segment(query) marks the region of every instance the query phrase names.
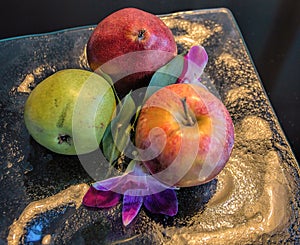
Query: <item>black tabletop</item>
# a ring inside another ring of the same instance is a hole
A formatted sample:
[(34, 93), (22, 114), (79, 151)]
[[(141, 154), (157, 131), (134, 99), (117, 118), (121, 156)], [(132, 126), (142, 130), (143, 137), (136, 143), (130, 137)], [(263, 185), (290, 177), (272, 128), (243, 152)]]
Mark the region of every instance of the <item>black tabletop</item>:
[(224, 7), (231, 10), (241, 31), (270, 100), (297, 159), (300, 159), (300, 116), (299, 112), (300, 104), (300, 62), (299, 58), (300, 42), (300, 20), (299, 16), (300, 6), (300, 0), (246, 0), (242, 1), (224, 0), (187, 0), (183, 1), (177, 0), (154, 0), (150, 1), (138, 0), (127, 0), (102, 1), (88, 0), (83, 1), (77, 0), (58, 1), (60, 0), (44, 1), (31, 0), (27, 1), (7, 1), (0, 9), (0, 39), (30, 34), (43, 33), (73, 27), (96, 24), (107, 15), (119, 9), (126, 7), (136, 7), (155, 14), (163, 14), (189, 10)]

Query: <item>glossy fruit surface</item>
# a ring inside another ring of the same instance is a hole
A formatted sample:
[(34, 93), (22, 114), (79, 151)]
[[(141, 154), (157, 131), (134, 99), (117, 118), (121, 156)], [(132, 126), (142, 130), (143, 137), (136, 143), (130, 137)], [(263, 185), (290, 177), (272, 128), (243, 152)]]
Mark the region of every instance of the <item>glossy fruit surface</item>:
[(92, 72), (78, 69), (66, 69), (57, 72), (47, 78), (38, 84), (33, 90), (26, 101), (24, 115), (25, 123), (28, 130), (32, 137), (40, 144), (54, 152), (69, 155), (82, 154), (93, 151), (97, 148), (105, 130), (112, 117), (116, 105), (114, 94), (108, 82), (100, 76)]
[(165, 87), (159, 90), (148, 99), (141, 110), (136, 129), (135, 140), (136, 145), (140, 150), (140, 156), (145, 165), (154, 177), (167, 184), (182, 187), (199, 185), (207, 182), (214, 178), (224, 167), (230, 156), (233, 147), (234, 137), (234, 129), (232, 121), (228, 111), (221, 101), (205, 88), (201, 86), (192, 84), (173, 84)]
[(91, 35), (87, 45), (87, 56), (90, 67), (95, 71), (99, 68), (110, 75), (116, 83), (116, 90), (123, 95), (133, 89), (139, 88), (147, 85), (145, 78), (172, 59), (177, 53), (177, 47), (172, 33), (160, 18), (154, 15), (136, 8), (126, 8), (115, 12), (108, 16), (99, 23)]

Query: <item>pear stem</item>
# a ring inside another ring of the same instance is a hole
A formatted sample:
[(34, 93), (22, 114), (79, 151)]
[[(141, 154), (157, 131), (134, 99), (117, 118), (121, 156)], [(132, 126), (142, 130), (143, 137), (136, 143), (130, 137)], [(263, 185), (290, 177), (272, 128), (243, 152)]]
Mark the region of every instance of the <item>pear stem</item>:
[(144, 39), (145, 39), (145, 34), (146, 30), (142, 29), (143, 30), (139, 30), (138, 35), (138, 40), (140, 41)]
[(189, 114), (186, 101), (186, 97), (182, 98), (181, 100), (183, 107), (185, 117), (186, 121), (186, 125), (189, 126), (195, 125), (194, 124), (194, 122), (192, 118)]

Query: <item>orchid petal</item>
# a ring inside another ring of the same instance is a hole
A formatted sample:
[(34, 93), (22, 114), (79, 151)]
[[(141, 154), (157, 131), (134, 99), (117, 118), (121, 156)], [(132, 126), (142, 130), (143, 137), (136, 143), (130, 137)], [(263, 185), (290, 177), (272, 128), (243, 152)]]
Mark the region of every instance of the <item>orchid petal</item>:
[(138, 213), (143, 203), (143, 197), (141, 196), (134, 196), (126, 195), (125, 193), (123, 200), (122, 219), (124, 226), (125, 226), (129, 225), (136, 216)]
[(117, 188), (118, 188), (118, 186), (122, 185), (124, 181), (124, 175), (120, 176), (119, 176), (107, 179), (93, 183), (93, 187), (98, 190), (104, 190), (108, 191), (109, 190), (113, 190)]
[(83, 202), (82, 203), (86, 206), (90, 207), (105, 208), (111, 207), (116, 205), (119, 203), (121, 196), (120, 194), (111, 191), (99, 190), (96, 189), (92, 186), (91, 186), (83, 198)]
[(193, 46), (189, 51), (184, 57), (184, 63), (183, 70), (177, 81), (177, 83), (193, 83), (198, 82), (200, 81), (200, 77), (202, 74), (206, 65), (208, 60), (208, 56), (205, 50), (202, 46)]
[(159, 193), (167, 189), (173, 189), (171, 190), (178, 189), (177, 187), (167, 185), (161, 182), (155, 178), (151, 175), (148, 175), (146, 181), (147, 181), (148, 191), (148, 195), (155, 194), (155, 193)]
[(158, 214), (165, 214), (171, 216), (173, 216), (177, 214), (178, 210), (178, 202), (176, 194), (174, 190), (170, 189), (167, 189), (163, 191), (162, 192), (146, 196), (145, 196), (144, 200), (144, 204), (145, 206), (150, 212)]
[[(116, 192), (123, 194), (128, 190), (132, 190), (134, 191), (136, 189), (141, 190), (145, 190), (144, 192), (139, 195), (145, 195), (148, 188), (147, 178), (150, 174), (146, 173), (140, 164), (134, 164), (130, 171), (126, 172), (121, 176), (119, 176), (99, 181), (93, 184), (94, 188), (98, 190), (108, 190)], [(136, 195), (133, 192), (132, 195)]]
[[(133, 175), (134, 173), (135, 177), (136, 178), (131, 180), (139, 182), (135, 185), (135, 188), (129, 188), (126, 190), (130, 191), (130, 195), (136, 196), (140, 195), (144, 195), (144, 196), (160, 192), (167, 189), (179, 189), (175, 187), (167, 185), (161, 182), (155, 178), (148, 172), (142, 164), (135, 164), (135, 165), (132, 172)], [(137, 180), (137, 176), (139, 177)]]
[(148, 188), (147, 185), (147, 180), (146, 175), (142, 176), (138, 176), (131, 172), (132, 173), (124, 174), (124, 175), (112, 178), (97, 182), (93, 184), (93, 187), (98, 190), (106, 190), (113, 191), (118, 193), (123, 194), (128, 190), (132, 190), (133, 191), (137, 189), (140, 190), (145, 190), (143, 191), (145, 192), (140, 195), (145, 195)]

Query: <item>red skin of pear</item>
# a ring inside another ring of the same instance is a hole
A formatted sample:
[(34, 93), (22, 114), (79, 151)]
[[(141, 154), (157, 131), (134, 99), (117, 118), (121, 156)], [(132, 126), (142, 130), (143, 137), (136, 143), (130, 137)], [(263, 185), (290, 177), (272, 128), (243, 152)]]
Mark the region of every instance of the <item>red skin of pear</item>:
[[(233, 147), (234, 139), (234, 127), (229, 113), (221, 101), (205, 88), (201, 86), (193, 84), (173, 84), (159, 90), (150, 97), (144, 105), (140, 113), (136, 128), (135, 137), (135, 143), (138, 148), (147, 152), (140, 151), (143, 163), (155, 178), (171, 186), (185, 187), (203, 184), (215, 178), (224, 167), (230, 156)], [(184, 112), (182, 99), (186, 97), (187, 110), (192, 119), (192, 124), (187, 124), (186, 115)], [(149, 152), (154, 156), (156, 157), (149, 156)]]
[[(177, 47), (172, 32), (164, 23), (161, 19), (154, 15), (144, 11), (134, 8), (126, 8), (115, 12), (103, 19), (96, 27), (90, 37), (87, 44), (87, 56), (88, 62), (92, 70), (97, 71), (100, 66), (102, 71), (110, 75), (115, 83), (116, 91), (123, 95), (132, 90), (141, 87), (147, 86), (147, 78), (151, 77), (153, 72), (171, 60), (177, 53)], [(144, 53), (131, 56), (123, 56), (136, 51), (150, 51), (161, 51), (156, 53), (154, 52)], [(107, 64), (117, 57), (120, 58), (113, 63)]]

